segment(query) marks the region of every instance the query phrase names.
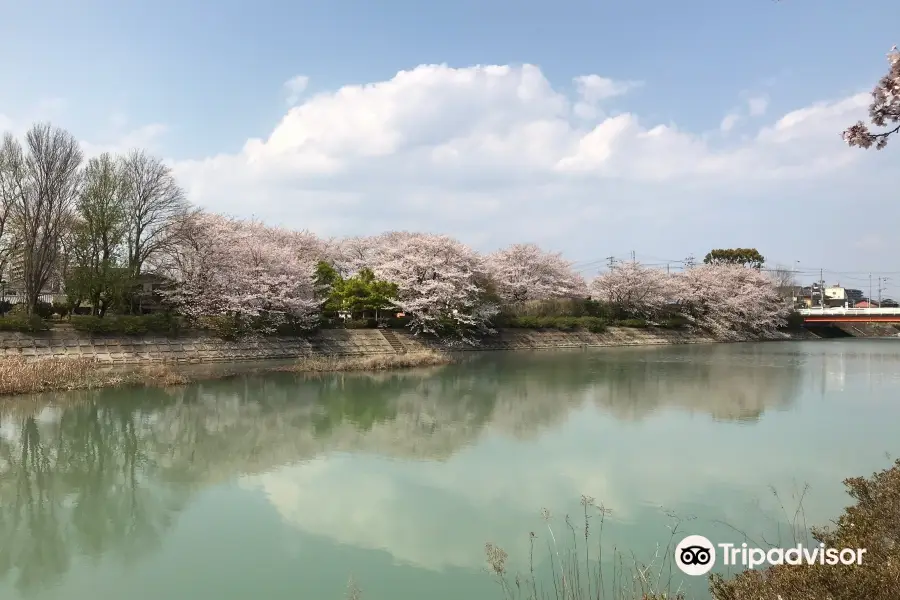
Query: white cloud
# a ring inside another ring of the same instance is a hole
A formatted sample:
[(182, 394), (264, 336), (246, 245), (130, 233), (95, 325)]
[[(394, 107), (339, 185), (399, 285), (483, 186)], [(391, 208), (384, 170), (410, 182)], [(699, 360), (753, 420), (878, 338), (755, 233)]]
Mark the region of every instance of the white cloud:
[(740, 119), (740, 115), (734, 113), (730, 113), (723, 118), (720, 125), (720, 129), (724, 132), (728, 133), (727, 132), (731, 131)]
[[(866, 116), (867, 93), (819, 102), (770, 118), (768, 95), (744, 95), (741, 109), (721, 110), (716, 129), (706, 132), (676, 121), (650, 119), (634, 110), (610, 110), (611, 100), (623, 107), (651, 96), (665, 98), (667, 90), (653, 89), (653, 82), (619, 81), (591, 73), (574, 79), (572, 92), (552, 84), (536, 65), (420, 66), (385, 80), (310, 94), (305, 76), (296, 76), (284, 85), (291, 105), (269, 133), (244, 141), (241, 150), (172, 163), (191, 200), (210, 209), (314, 231), (322, 235), (349, 235), (401, 228), (447, 232), (486, 250), (524, 238), (562, 251), (577, 261), (637, 250), (650, 255), (682, 257), (690, 253), (704, 253), (713, 245), (749, 243), (775, 259), (811, 261), (833, 268), (877, 268), (881, 258), (840, 251), (834, 244), (820, 249), (820, 239), (843, 237), (845, 228), (873, 227), (898, 252), (900, 243), (888, 227), (900, 217), (900, 207), (889, 201), (889, 180), (883, 170), (897, 168), (892, 148), (878, 154), (849, 149), (839, 138), (844, 126)], [(85, 146), (93, 152), (146, 144), (155, 152), (165, 128), (159, 125), (131, 126), (117, 119), (113, 134)], [(874, 225), (860, 211), (845, 211), (849, 198), (863, 196), (881, 216)], [(717, 107), (700, 106), (693, 109), (716, 115)], [(841, 209), (841, 219), (825, 218)], [(815, 227), (793, 227), (802, 221)], [(638, 86), (642, 94), (628, 95)]]
[(601, 115), (599, 104), (603, 101), (613, 97), (622, 95), (641, 85), (641, 82), (631, 81), (619, 81), (594, 75), (587, 75), (574, 78), (575, 85), (580, 98), (573, 106), (573, 110), (576, 116), (585, 119), (595, 119)]
[(727, 133), (733, 130), (738, 123), (749, 117), (758, 117), (764, 115), (768, 107), (769, 101), (767, 97), (763, 96), (755, 96), (747, 98), (745, 105), (735, 109), (726, 115), (722, 120), (720, 124), (720, 129), (722, 133)]
[(290, 106), (297, 104), (308, 85), (309, 81), (309, 77), (302, 75), (297, 75), (285, 82), (284, 87), (288, 95), (285, 102)]
[[(107, 152), (114, 154), (124, 153), (134, 149), (143, 149), (151, 152), (158, 151), (160, 138), (169, 130), (164, 124), (155, 123), (117, 132), (110, 136), (106, 141), (98, 142), (81, 141), (81, 145), (86, 157), (96, 156), (102, 153)], [(125, 121), (113, 120), (124, 125)]]
[[(518, 235), (533, 239), (546, 236), (539, 224), (550, 211), (577, 232), (584, 213), (625, 201), (632, 210), (660, 200), (649, 197), (648, 186), (658, 195), (663, 184), (670, 205), (691, 202), (696, 207), (726, 190), (761, 190), (787, 181), (824, 177), (862, 157), (845, 147), (836, 132), (861, 111), (867, 99), (861, 95), (792, 112), (747, 141), (719, 147), (710, 144), (703, 132), (694, 133), (669, 124), (646, 123), (630, 111), (585, 122), (586, 107), (626, 92), (637, 84), (588, 75), (576, 79), (577, 95), (571, 98), (553, 87), (536, 65), (453, 68), (443, 65), (423, 65), (380, 82), (349, 86), (310, 97), (290, 109), (266, 138), (248, 140), (241, 152), (176, 163), (177, 172), (195, 201), (212, 209), (243, 215), (251, 197), (254, 214), (268, 220), (338, 235), (398, 226), (432, 229), (503, 243)], [(745, 111), (758, 115), (766, 105), (762, 98), (753, 98)], [(619, 199), (598, 192), (617, 187)], [(496, 222), (485, 222), (485, 214), (499, 215)]]

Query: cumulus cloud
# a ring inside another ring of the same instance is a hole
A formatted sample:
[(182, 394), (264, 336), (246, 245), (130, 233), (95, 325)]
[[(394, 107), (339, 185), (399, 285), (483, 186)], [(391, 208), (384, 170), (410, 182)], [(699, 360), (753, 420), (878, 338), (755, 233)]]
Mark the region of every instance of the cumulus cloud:
[[(588, 73), (556, 86), (534, 65), (481, 65), (458, 68), (440, 64), (418, 66), (383, 80), (310, 94), (307, 76), (297, 75), (283, 85), (290, 106), (270, 131), (242, 142), (241, 150), (172, 163), (191, 200), (209, 209), (341, 237), (404, 228), (448, 233), (487, 251), (518, 240), (531, 240), (582, 261), (629, 251), (678, 258), (707, 251), (711, 245), (754, 245), (773, 258), (857, 268), (864, 255), (842, 252), (835, 244), (820, 248), (819, 240), (841, 237), (845, 228), (872, 228), (899, 252), (900, 244), (887, 226), (900, 217), (900, 208), (888, 200), (887, 178), (874, 175), (897, 164), (888, 150), (877, 155), (848, 149), (838, 135), (847, 124), (865, 116), (868, 94), (834, 98), (769, 117), (769, 96), (744, 94), (740, 108), (721, 111), (707, 132), (686, 119), (660, 120), (627, 108), (629, 104), (667, 97), (652, 81), (619, 80)], [(155, 152), (166, 129), (156, 123), (124, 130), (124, 121), (115, 132), (85, 146), (91, 152), (143, 145)], [(882, 217), (873, 225), (858, 211), (843, 211), (850, 197), (864, 197)], [(886, 259), (866, 256), (866, 268), (879, 268), (871, 262)], [(703, 113), (716, 115), (716, 107), (700, 106)], [(841, 220), (824, 217), (843, 210)], [(669, 112), (677, 109), (656, 101)]]
[[(730, 211), (753, 201), (759, 211), (791, 208), (773, 197), (815, 183), (822, 188), (818, 203), (837, 202), (835, 179), (851, 180), (863, 155), (845, 148), (837, 132), (864, 112), (868, 98), (863, 94), (792, 110), (745, 139), (716, 144), (705, 134), (667, 123), (653, 123), (630, 111), (606, 116), (587, 110), (620, 95), (622, 102), (637, 84), (590, 75), (577, 78), (572, 96), (553, 86), (536, 65), (525, 66), (493, 65), (453, 68), (446, 65), (422, 65), (381, 82), (348, 86), (307, 97), (291, 108), (266, 137), (247, 140), (240, 152), (175, 163), (176, 171), (194, 201), (213, 210), (245, 215), (251, 205), (259, 218), (328, 235), (347, 235), (404, 227), (445, 232), (494, 247), (519, 239), (529, 239), (574, 254), (602, 256), (589, 240), (601, 217), (608, 231), (639, 219), (644, 237), (676, 215), (709, 222), (702, 226), (721, 236), (741, 221)], [(761, 96), (746, 100), (742, 115), (762, 116), (769, 102)], [(639, 240), (644, 251), (667, 252), (653, 242)], [(708, 216), (714, 207), (726, 216), (724, 226)], [(610, 243), (635, 244), (612, 232)], [(749, 243), (766, 246), (766, 232)], [(684, 234), (683, 244), (698, 237), (695, 231)], [(677, 231), (669, 244), (679, 244)], [(727, 118), (723, 130), (735, 125)]]
[(592, 119), (601, 116), (600, 106), (601, 102), (613, 97), (622, 95), (641, 85), (641, 82), (633, 81), (619, 81), (594, 75), (578, 76), (574, 80), (580, 99), (574, 105), (573, 110), (577, 116), (586, 119)]
[(767, 110), (769, 102), (768, 98), (764, 96), (753, 96), (746, 100), (745, 104), (729, 113), (723, 118), (720, 124), (720, 129), (723, 133), (727, 133), (734, 129), (737, 124), (747, 118), (758, 117), (764, 115)]
[[(168, 131), (168, 127), (158, 122), (129, 129), (122, 127), (117, 127), (118, 131), (109, 136), (107, 140), (98, 142), (82, 141), (81, 145), (86, 157), (96, 156), (105, 152), (116, 154), (125, 153), (133, 149), (142, 149), (152, 152), (158, 150), (160, 141), (164, 134)], [(121, 121), (121, 114), (113, 121), (124, 126), (128, 121)]]
[(730, 113), (723, 118), (720, 125), (720, 129), (724, 132), (730, 132), (742, 117), (738, 114), (734, 113)]
[(297, 75), (285, 82), (284, 87), (287, 93), (286, 103), (290, 106), (297, 104), (308, 86), (309, 78), (303, 75)]

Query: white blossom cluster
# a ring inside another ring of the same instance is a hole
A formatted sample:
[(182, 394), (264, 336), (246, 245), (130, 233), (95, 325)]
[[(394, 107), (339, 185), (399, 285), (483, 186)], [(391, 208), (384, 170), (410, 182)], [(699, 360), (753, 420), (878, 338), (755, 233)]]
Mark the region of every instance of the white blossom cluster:
[(322, 305), (314, 284), (316, 264), (325, 260), (346, 278), (367, 267), (380, 279), (398, 285), (395, 308), (410, 317), (410, 326), (415, 332), (438, 333), (447, 326), (472, 332), (486, 332), (502, 304), (563, 298), (592, 298), (616, 306), (631, 315), (652, 318), (674, 309), (697, 324), (721, 333), (737, 330), (769, 330), (781, 325), (789, 309), (780, 299), (771, 280), (757, 270), (738, 266), (701, 266), (673, 275), (629, 261), (596, 278), (590, 285), (559, 254), (545, 251), (533, 244), (517, 244), (485, 256), (449, 236), (409, 232), (390, 232), (379, 235), (338, 240), (323, 240), (310, 233), (293, 231), (209, 213), (195, 215), (176, 257), (172, 273), (177, 285), (168, 298), (189, 317), (226, 314), (252, 318), (261, 314), (312, 325)]

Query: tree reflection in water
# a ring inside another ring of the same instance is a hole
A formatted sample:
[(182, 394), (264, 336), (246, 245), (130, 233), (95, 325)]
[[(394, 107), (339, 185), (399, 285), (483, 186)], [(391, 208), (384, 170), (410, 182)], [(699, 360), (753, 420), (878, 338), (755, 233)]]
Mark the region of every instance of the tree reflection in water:
[(718, 349), (688, 347), (597, 352), (502, 354), (483, 356), (464, 364), (424, 371), (308, 377), (284, 373), (242, 377), (167, 390), (147, 389), (85, 391), (7, 402), (0, 411), (0, 576), (25, 593), (59, 581), (75, 560), (111, 557), (131, 562), (156, 547), (196, 489), (333, 452), (363, 452), (406, 458), (445, 460), (462, 447), (475, 443), (486, 429), (520, 438), (530, 438), (565, 421), (571, 412), (589, 404), (620, 419), (640, 419), (663, 407), (707, 413), (721, 419), (752, 420), (773, 406), (787, 406), (797, 394), (801, 372), (795, 363), (741, 355), (723, 346)]

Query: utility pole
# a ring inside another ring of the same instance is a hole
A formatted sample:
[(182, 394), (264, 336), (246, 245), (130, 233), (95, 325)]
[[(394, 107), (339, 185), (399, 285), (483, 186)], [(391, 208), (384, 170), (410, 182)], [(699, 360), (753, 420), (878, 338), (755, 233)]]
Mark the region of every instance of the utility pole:
[(615, 266), (615, 257), (613, 256), (608, 256), (610, 257), (606, 257), (608, 264), (609, 269), (612, 270)]
[(820, 268), (820, 287), (819, 291), (820, 295), (820, 306), (824, 311), (824, 298), (825, 294), (824, 283), (824, 273), (823, 275), (824, 270)]
[(671, 274), (670, 273), (670, 265), (671, 264), (667, 263), (667, 275)]
[(891, 278), (887, 277), (878, 277), (878, 303), (880, 308), (882, 301), (882, 292), (888, 288), (882, 286), (882, 283), (885, 283)]
[(636, 257), (635, 252), (633, 249), (631, 252), (631, 256), (632, 262), (634, 262), (636, 261)]
[(872, 295), (873, 297), (872, 290), (872, 276), (870, 272), (869, 274), (869, 294), (868, 303), (870, 308), (871, 308), (872, 300), (873, 300)]
[(685, 267), (689, 269), (694, 267), (695, 262), (695, 258), (693, 254), (691, 254), (684, 260)]

